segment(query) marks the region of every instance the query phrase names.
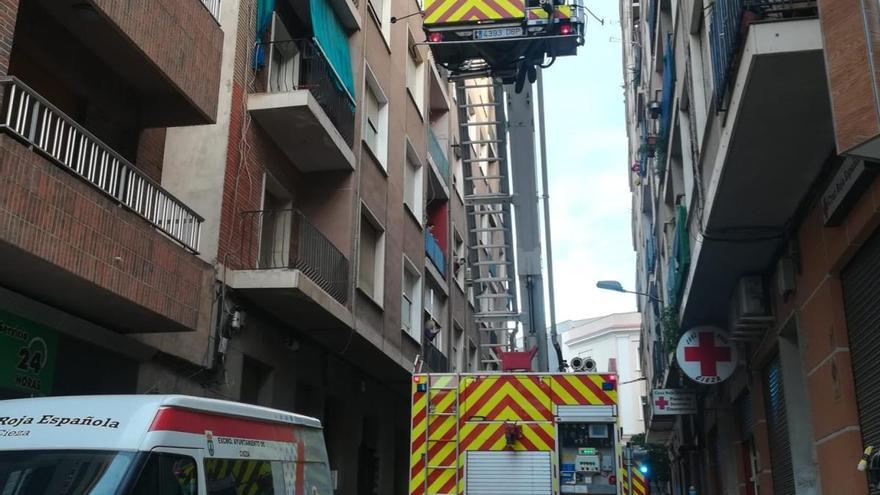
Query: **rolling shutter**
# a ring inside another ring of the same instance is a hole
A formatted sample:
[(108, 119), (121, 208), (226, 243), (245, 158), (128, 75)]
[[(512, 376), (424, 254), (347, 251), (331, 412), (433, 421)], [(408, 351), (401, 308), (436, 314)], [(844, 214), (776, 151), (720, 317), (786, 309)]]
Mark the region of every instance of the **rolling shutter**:
[(780, 357), (777, 355), (767, 366), (764, 370), (764, 386), (766, 397), (766, 409), (769, 441), (771, 454), (773, 489), (775, 495), (795, 495), (793, 469), (788, 428), (788, 423)]
[[(876, 338), (880, 330), (880, 306), (877, 301), (880, 293), (880, 235), (874, 235), (863, 247), (841, 274), (851, 357), (858, 408), (860, 428), (864, 445), (880, 445), (880, 384), (880, 368), (876, 363), (880, 345), (880, 339)], [(880, 490), (871, 490), (871, 494), (880, 494)]]
[(466, 494), (471, 495), (553, 495), (552, 470), (550, 452), (507, 451), (488, 452), (472, 451), (467, 453), (466, 464)]

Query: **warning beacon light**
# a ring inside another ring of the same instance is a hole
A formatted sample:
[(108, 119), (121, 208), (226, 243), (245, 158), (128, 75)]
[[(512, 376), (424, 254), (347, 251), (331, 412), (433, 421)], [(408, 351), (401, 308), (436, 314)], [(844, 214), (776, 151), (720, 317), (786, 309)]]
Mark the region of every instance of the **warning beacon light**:
[(643, 474), (647, 474), (649, 470), (648, 466), (644, 464), (641, 464), (638, 469)]

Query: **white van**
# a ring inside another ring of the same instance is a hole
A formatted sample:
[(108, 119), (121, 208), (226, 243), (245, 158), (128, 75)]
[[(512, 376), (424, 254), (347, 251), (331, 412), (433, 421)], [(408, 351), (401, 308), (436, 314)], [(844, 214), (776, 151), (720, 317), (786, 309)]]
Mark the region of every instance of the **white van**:
[(258, 406), (195, 397), (149, 396), (97, 396), (42, 398), (0, 401), (0, 495), (332, 495), (330, 473), (320, 420)]

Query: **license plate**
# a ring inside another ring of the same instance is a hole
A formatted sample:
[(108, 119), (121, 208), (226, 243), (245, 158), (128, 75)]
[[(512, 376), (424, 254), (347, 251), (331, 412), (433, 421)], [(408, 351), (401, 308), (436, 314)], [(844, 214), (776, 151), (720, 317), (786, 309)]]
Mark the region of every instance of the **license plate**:
[(507, 27), (503, 28), (496, 28), (476, 30), (474, 33), (474, 38), (479, 40), (515, 37), (522, 36), (523, 32), (522, 27)]

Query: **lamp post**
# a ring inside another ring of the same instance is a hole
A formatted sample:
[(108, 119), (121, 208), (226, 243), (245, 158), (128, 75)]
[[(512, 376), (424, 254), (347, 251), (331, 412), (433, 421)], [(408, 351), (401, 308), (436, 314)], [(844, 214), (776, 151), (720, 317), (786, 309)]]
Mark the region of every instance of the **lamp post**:
[(622, 285), (619, 281), (609, 280), (605, 280), (596, 282), (596, 287), (600, 289), (607, 290), (624, 293), (627, 293), (645, 296), (651, 300), (662, 303), (662, 301), (657, 297), (647, 293), (625, 290)]

